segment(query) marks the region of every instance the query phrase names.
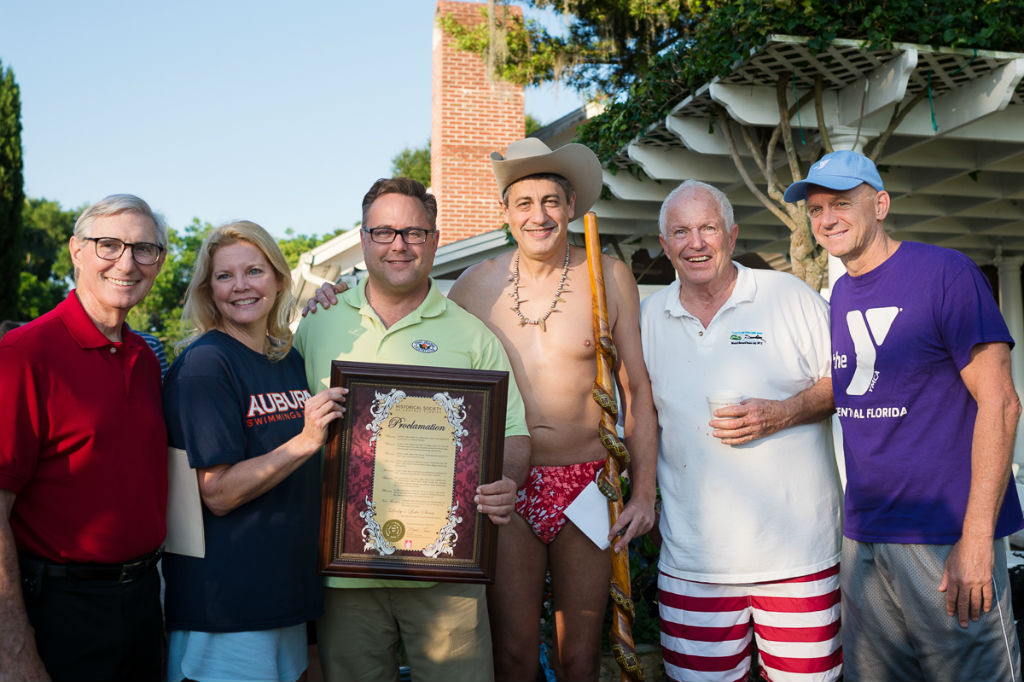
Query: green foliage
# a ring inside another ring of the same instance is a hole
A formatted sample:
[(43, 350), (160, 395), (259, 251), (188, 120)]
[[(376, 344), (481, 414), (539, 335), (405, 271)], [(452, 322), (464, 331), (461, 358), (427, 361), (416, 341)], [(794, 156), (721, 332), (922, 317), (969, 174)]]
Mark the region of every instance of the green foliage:
[(301, 255), (345, 231), (342, 227), (332, 232), (321, 236), (304, 234), (297, 234), (289, 227), (285, 232), (288, 238), (279, 240), (278, 244), (282, 251), (290, 268), (295, 268), (298, 264)]
[(578, 140), (592, 148), (606, 162), (640, 131), (663, 117), (671, 106), (714, 77), (727, 75), (734, 63), (765, 43), (770, 33), (809, 36), (811, 50), (822, 50), (835, 38), (866, 40), (869, 47), (882, 47), (898, 42), (1000, 50), (1022, 50), (1020, 27), (1024, 24), (1024, 0), (910, 0), (882, 5), (872, 0), (854, 0), (839, 4), (826, 0), (777, 0), (765, 3), (759, 0), (732, 0), (706, 3), (690, 14), (683, 39), (651, 61), (644, 78), (633, 80), (627, 92), (579, 130)]
[(405, 148), (391, 159), (391, 170), (394, 177), (408, 177), (416, 180), (428, 187), (431, 185), (431, 148), (429, 139), (424, 146), (416, 148)]
[(18, 273), (19, 279), (19, 292), (18, 309), (13, 319), (22, 322), (29, 321), (48, 311), (57, 305), (67, 294), (69, 287), (56, 282), (48, 281), (41, 281), (28, 272), (22, 271)]
[(635, 644), (641, 643), (657, 645), (660, 641), (660, 625), (657, 601), (658, 560), (661, 548), (651, 539), (650, 535), (644, 535), (631, 541), (629, 551), (631, 593), (635, 606), (635, 617), (632, 632)]
[(42, 198), (29, 198), (25, 200), (23, 212), (23, 232), (22, 245), (24, 258), (22, 269), (42, 280), (48, 277), (63, 279), (72, 275), (72, 266), (67, 244), (73, 233), (74, 225), (78, 215), (84, 210), (85, 206), (65, 211), (58, 202)]
[[(529, 5), (540, 10), (552, 9), (572, 18), (565, 35), (551, 32), (537, 21), (524, 19), (510, 11), (507, 0), (500, 0), (499, 13), (493, 22), (488, 21), (486, 10), (482, 10), (485, 20), (471, 27), (461, 25), (450, 15), (442, 15), (438, 20), (442, 29), (454, 37), (458, 48), (490, 56), (497, 75), (503, 79), (524, 85), (559, 79), (574, 88), (595, 94), (618, 90), (645, 73), (650, 58), (682, 37), (684, 3), (679, 0), (530, 0)], [(497, 44), (492, 43), (492, 36), (498, 36)]]
[(537, 118), (527, 113), (524, 120), (525, 136), (529, 136), (544, 126)]
[(77, 216), (85, 207), (65, 211), (58, 202), (45, 199), (26, 199), (23, 205), (21, 250), (19, 260), (20, 277), (17, 319), (24, 321), (30, 320), (53, 308), (65, 297), (72, 286), (72, 265), (68, 245)]
[(180, 231), (171, 228), (168, 237), (168, 251), (163, 265), (149, 294), (129, 312), (127, 321), (132, 328), (153, 333), (164, 345), (170, 361), (176, 354), (175, 344), (187, 336), (187, 329), (181, 318), (185, 295), (203, 239), (213, 227), (208, 223), (202, 223), (195, 217), (191, 224)]
[(18, 318), (18, 301), (21, 284), (19, 264), (22, 216), (24, 200), (22, 147), (21, 140), (20, 89), (15, 81), (13, 72), (0, 63), (0, 320)]

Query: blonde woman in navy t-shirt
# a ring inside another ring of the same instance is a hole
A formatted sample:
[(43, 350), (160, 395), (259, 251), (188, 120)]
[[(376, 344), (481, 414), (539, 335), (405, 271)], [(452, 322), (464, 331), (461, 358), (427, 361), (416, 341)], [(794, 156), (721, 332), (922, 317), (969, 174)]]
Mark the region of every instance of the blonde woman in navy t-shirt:
[(260, 226), (243, 220), (216, 228), (203, 244), (186, 297), (184, 317), (196, 327), (191, 342), (171, 368), (164, 386), (165, 413), (171, 446), (186, 449), (190, 465), (196, 469), (203, 506), (206, 550), (203, 559), (169, 553), (164, 560), (169, 657), (167, 679), (296, 680), (307, 667), (306, 623), (322, 614), (321, 587), (315, 566), (319, 511), (319, 452), (326, 439), (328, 424), (342, 414), (342, 389), (334, 388), (310, 396), (301, 357), (291, 346), (292, 340), (287, 324), (292, 305), (288, 265), (273, 238)]

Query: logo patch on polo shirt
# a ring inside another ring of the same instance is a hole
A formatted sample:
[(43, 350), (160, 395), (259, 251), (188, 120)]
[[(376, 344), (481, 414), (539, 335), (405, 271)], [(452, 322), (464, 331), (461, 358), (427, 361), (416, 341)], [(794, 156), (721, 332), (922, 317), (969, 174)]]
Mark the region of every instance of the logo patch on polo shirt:
[(764, 332), (758, 331), (736, 331), (729, 333), (730, 345), (765, 345)]
[(413, 349), (423, 353), (432, 353), (438, 351), (438, 346), (434, 343), (428, 340), (417, 340), (412, 343)]

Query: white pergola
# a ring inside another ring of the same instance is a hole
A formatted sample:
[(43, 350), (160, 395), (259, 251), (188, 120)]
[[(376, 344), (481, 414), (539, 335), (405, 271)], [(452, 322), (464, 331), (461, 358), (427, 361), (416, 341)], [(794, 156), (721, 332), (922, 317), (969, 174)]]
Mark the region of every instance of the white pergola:
[[(1024, 54), (894, 44), (890, 49), (865, 50), (859, 41), (835, 40), (827, 51), (812, 55), (805, 38), (774, 36), (727, 75), (703, 85), (622, 149), (605, 170), (604, 182), (615, 198), (597, 203), (602, 232), (653, 246), (658, 205), (678, 182), (695, 177), (725, 190), (736, 209), (742, 252), (787, 253), (790, 231), (745, 187), (733, 162), (725, 136), (712, 111), (715, 104), (724, 108), (733, 120), (738, 139), (738, 124), (770, 130), (780, 123), (774, 83), (780, 74), (790, 75), (800, 97), (813, 88), (816, 75), (824, 77), (823, 121), (819, 121), (812, 101), (789, 121), (801, 143), (802, 160), (808, 166), (817, 148), (819, 124), (823, 122), (835, 148), (861, 149), (885, 130), (895, 106), (923, 90), (932, 93), (917, 104), (895, 130), (878, 163), (894, 206), (887, 226), (897, 238), (938, 244), (964, 251), (981, 263), (1024, 256)], [(760, 175), (747, 149), (738, 146), (748, 172), (756, 178)]]

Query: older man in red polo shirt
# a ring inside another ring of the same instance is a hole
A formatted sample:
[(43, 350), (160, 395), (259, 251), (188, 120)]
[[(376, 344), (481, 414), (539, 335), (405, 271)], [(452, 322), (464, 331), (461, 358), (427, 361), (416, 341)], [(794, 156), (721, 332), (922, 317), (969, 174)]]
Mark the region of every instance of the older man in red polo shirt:
[(54, 310), (5, 335), (0, 346), (0, 678), (32, 680), (160, 680), (161, 674), (162, 628), (156, 563), (165, 532), (167, 486), (166, 435), (160, 400), (160, 367), (152, 350), (124, 324), (127, 313), (147, 295), (165, 258), (167, 230), (143, 200), (130, 195), (113, 195), (88, 208), (77, 220), (69, 246), (78, 286)]

